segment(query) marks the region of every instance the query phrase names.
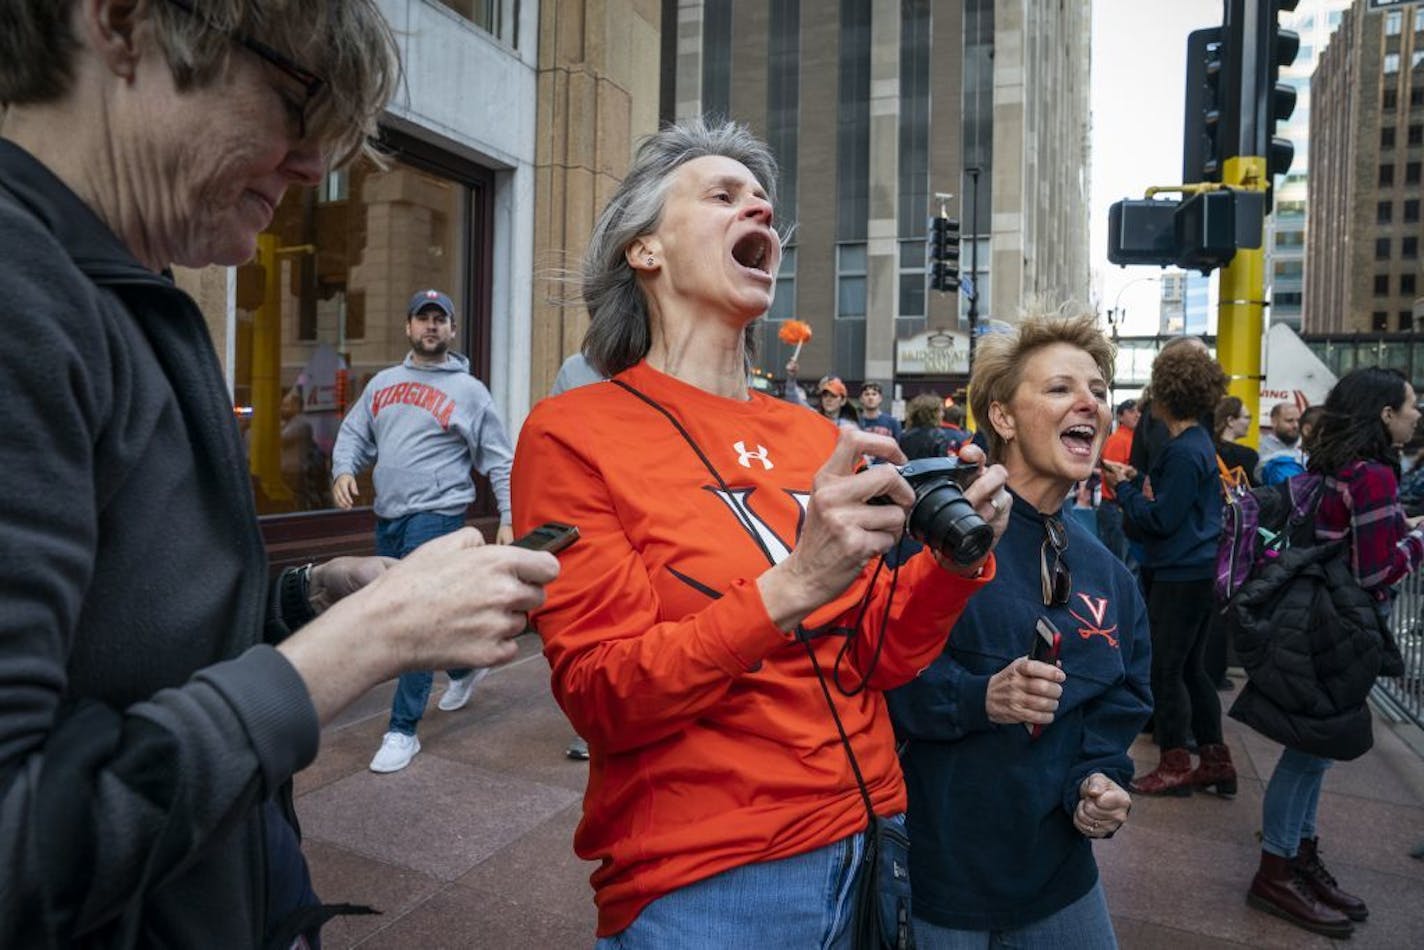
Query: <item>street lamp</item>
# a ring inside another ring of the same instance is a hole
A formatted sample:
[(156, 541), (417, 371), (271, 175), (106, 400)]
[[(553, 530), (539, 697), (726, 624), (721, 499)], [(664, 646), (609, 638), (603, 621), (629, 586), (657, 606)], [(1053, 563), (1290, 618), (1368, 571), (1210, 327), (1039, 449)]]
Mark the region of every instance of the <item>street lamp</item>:
[(1108, 320), (1113, 340), (1116, 341), (1118, 337), (1118, 329), (1123, 321), (1125, 315), (1120, 305), (1121, 297), (1126, 290), (1136, 284), (1147, 282), (1160, 282), (1162, 278), (1158, 275), (1148, 275), (1135, 278), (1129, 281), (1121, 287), (1115, 296), (1114, 306), (1107, 311)]
[(971, 247), (969, 308), (968, 312), (969, 330), (968, 364), (972, 373), (977, 329), (980, 288), (978, 261), (979, 233), (977, 211), (979, 186), (980, 166), (971, 166), (963, 170), (971, 178), (971, 200), (970, 217), (972, 232)]

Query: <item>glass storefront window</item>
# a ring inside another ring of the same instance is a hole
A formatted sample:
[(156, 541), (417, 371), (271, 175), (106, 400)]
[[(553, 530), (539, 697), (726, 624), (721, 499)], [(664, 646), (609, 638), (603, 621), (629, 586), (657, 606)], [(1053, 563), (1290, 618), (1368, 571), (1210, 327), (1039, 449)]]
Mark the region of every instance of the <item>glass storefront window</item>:
[[(412, 293), (432, 286), (450, 295), (456, 307), (456, 351), (469, 352), (472, 317), (484, 309), (467, 297), (471, 274), (478, 264), (471, 246), (473, 208), (478, 188), (391, 157), (385, 170), (366, 163), (330, 176), (317, 188), (288, 190), (268, 230), (259, 235), (255, 259), (234, 269), (212, 269), (180, 275), (180, 282), (197, 297), (212, 329), (246, 447), (259, 515), (330, 510), (331, 453), (342, 419), (377, 372), (404, 359), (407, 353), (406, 310)], [(359, 504), (369, 505), (375, 497), (368, 470), (359, 477)]]

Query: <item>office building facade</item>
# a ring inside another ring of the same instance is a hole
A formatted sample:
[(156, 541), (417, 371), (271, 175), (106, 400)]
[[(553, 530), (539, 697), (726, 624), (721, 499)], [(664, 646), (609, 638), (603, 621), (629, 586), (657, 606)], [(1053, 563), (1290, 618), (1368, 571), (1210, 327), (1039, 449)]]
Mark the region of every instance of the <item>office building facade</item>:
[[(790, 229), (774, 306), (760, 336), (759, 368), (779, 376), (790, 351), (775, 336), (781, 321), (792, 317), (811, 323), (815, 333), (800, 357), (804, 379), (831, 372), (850, 380), (895, 378), (916, 385), (961, 380), (967, 367), (968, 287), (978, 294), (977, 316), (1013, 320), (1028, 305), (1087, 299), (1087, 177), (1090, 2), (1051, 4), (1011, 0), (664, 0), (663, 119), (704, 114), (742, 120), (771, 145), (781, 165), (779, 217)], [(929, 291), (925, 267), (926, 220), (942, 210), (963, 223), (961, 270), (971, 280), (959, 296)]]
[(1419, 246), (1423, 233), (1421, 168), (1424, 164), (1424, 3), (1357, 0), (1341, 21), (1313, 76), (1310, 124), (1309, 233), (1302, 328), (1308, 333), (1415, 331), (1421, 276)]
[(1290, 119), (1278, 127), (1278, 134), (1290, 140), (1296, 149), (1294, 159), (1287, 173), (1274, 180), (1274, 212), (1267, 220), (1266, 241), (1270, 307), (1267, 315), (1270, 322), (1282, 322), (1297, 330), (1301, 327), (1304, 280), (1308, 190), (1311, 95), (1310, 81), (1320, 57), (1353, 0), (1303, 0), (1295, 11), (1281, 13), (1280, 24), (1300, 36), (1300, 48), (1293, 63), (1281, 71), (1280, 81), (1293, 87), (1297, 94), (1297, 105)]

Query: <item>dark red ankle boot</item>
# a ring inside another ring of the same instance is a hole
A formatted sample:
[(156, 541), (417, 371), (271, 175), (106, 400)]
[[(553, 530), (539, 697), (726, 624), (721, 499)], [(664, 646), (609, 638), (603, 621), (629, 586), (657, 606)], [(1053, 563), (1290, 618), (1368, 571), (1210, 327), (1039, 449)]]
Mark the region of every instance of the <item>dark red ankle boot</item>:
[(1212, 792), (1224, 798), (1233, 798), (1237, 790), (1237, 776), (1228, 747), (1223, 744), (1207, 744), (1200, 747), (1200, 765), (1193, 771), (1191, 782), (1193, 786)]
[(1304, 875), (1297, 867), (1294, 859), (1284, 858), (1262, 850), (1259, 868), (1251, 884), (1246, 898), (1248, 905), (1279, 917), (1301, 928), (1331, 937), (1344, 938), (1353, 934), (1353, 924), (1343, 913), (1323, 903), (1318, 899)]
[(1134, 778), (1131, 784), (1131, 791), (1147, 795), (1160, 795), (1187, 796), (1191, 795), (1193, 769), (1190, 755), (1183, 747), (1162, 750), (1158, 767), (1140, 778)]
[(1369, 913), (1368, 907), (1363, 900), (1340, 889), (1336, 880), (1323, 864), (1318, 853), (1318, 838), (1301, 839), (1297, 856), (1295, 860), (1297, 870), (1301, 873), (1318, 899), (1322, 902), (1342, 912), (1353, 921), (1361, 922), (1367, 920)]

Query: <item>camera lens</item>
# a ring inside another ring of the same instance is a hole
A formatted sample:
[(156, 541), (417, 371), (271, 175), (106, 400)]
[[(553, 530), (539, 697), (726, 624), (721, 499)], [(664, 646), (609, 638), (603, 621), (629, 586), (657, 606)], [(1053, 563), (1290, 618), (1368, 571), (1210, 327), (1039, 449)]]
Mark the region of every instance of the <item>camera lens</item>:
[(930, 484), (917, 488), (916, 502), (911, 510), (908, 527), (912, 537), (961, 565), (971, 564), (985, 557), (993, 545), (993, 528), (979, 516), (957, 485), (947, 480), (936, 479)]

